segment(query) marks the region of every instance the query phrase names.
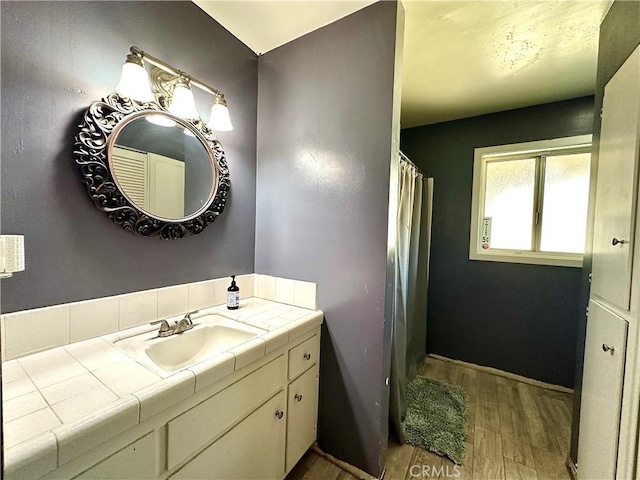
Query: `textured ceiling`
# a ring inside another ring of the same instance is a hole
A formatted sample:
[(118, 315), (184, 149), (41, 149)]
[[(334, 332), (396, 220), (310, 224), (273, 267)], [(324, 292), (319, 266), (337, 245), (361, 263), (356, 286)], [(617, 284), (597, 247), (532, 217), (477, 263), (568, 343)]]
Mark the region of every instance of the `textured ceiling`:
[(594, 94), (599, 24), (612, 1), (525, 0), (489, 1), (414, 1), (403, 1), (406, 12), (402, 101), (402, 127), (409, 127), (573, 98)]
[[(505, 0), (501, 1), (417, 0), (403, 0), (406, 13), (402, 99), (402, 128), (439, 122), (589, 95), (594, 93), (599, 25), (613, 0)], [(196, 4), (257, 53), (264, 53), (369, 5), (372, 1), (303, 0), (299, 1), (194, 0)]]

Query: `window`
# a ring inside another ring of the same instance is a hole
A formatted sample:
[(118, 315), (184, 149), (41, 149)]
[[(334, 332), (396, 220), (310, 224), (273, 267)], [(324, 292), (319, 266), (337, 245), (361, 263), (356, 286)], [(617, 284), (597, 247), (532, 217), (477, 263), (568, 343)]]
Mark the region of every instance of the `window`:
[(478, 260), (581, 267), (585, 241), (589, 190), (591, 139), (591, 135), (475, 149), (470, 246), (470, 259)]

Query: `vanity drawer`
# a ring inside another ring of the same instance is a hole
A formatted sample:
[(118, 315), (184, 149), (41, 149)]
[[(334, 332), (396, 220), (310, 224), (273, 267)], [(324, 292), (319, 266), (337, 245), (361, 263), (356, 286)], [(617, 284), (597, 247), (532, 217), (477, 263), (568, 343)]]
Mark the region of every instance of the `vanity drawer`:
[(172, 468), (186, 458), (192, 453), (216, 437), (226, 429), (240, 420), (277, 391), (285, 384), (285, 356), (282, 355), (174, 419), (167, 423), (168, 446), (167, 457), (168, 467)]
[(320, 335), (314, 335), (314, 336), (303, 342), (289, 351), (288, 366), (289, 364), (289, 373), (288, 378), (291, 380), (296, 378), (300, 374), (309, 368), (313, 364), (318, 362), (320, 349)]

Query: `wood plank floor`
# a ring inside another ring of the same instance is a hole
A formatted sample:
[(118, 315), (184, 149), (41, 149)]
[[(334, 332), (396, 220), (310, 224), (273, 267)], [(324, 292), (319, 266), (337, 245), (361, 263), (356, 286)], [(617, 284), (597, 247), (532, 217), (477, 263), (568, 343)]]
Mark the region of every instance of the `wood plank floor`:
[[(572, 402), (572, 395), (534, 386), (433, 358), (427, 358), (418, 374), (464, 387), (469, 395), (469, 420), (466, 445), (466, 456), (463, 466), (456, 468), (450, 460), (407, 444), (401, 445), (390, 442), (385, 480), (437, 479), (500, 480), (534, 480), (571, 479), (565, 464), (569, 446)], [(286, 480), (358, 480), (355, 477), (310, 450), (288, 476)]]

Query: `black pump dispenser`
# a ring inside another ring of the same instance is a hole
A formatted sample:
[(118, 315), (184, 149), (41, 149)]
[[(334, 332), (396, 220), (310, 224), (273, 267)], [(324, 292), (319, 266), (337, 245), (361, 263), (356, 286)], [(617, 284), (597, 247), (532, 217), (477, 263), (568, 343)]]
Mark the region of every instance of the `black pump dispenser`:
[(231, 275), (232, 280), (231, 284), (227, 290), (227, 309), (239, 309), (239, 288), (236, 284), (235, 275)]

